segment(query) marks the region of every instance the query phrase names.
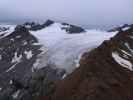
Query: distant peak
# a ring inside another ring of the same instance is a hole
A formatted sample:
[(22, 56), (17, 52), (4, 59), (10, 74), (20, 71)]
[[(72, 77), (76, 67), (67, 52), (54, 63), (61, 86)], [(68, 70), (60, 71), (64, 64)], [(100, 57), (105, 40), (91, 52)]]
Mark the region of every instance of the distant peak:
[(33, 21), (34, 22), (27, 22), (22, 25), (24, 26), (29, 30), (36, 31), (44, 28), (49, 26), (55, 22), (53, 21), (48, 19), (47, 21), (41, 24), (42, 23), (38, 23)]
[(112, 28), (114, 29), (109, 30), (109, 32), (113, 32), (116, 31), (120, 32), (129, 31), (131, 29), (133, 29), (133, 24), (126, 24), (116, 27)]
[(54, 23), (54, 21), (48, 19), (43, 25), (45, 26), (45, 27), (50, 25)]
[(16, 32), (28, 32), (28, 30), (24, 27), (26, 26), (18, 25), (17, 25), (15, 29)]

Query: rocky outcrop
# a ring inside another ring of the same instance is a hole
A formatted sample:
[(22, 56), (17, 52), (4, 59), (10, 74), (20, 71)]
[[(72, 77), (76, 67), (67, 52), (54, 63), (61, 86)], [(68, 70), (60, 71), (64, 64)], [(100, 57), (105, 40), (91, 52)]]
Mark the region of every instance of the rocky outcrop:
[(9, 27), (0, 27), (0, 32), (3, 32), (9, 29)]
[(47, 20), (44, 24), (41, 24), (33, 22), (29, 23), (31, 22), (27, 22), (24, 24), (22, 25), (24, 26), (29, 30), (35, 31), (40, 30), (49, 26), (55, 22), (51, 20)]
[(120, 32), (118, 31), (124, 31), (131, 27), (133, 27), (133, 24), (124, 24), (124, 25), (117, 27), (114, 28), (109, 30), (109, 32), (116, 31)]
[[(18, 89), (11, 86), (13, 79), (21, 81), (22, 83), (29, 77), (32, 72), (32, 68), (37, 58), (37, 55), (41, 53), (42, 51), (40, 50), (41, 46), (42, 45), (33, 45), (39, 41), (32, 35), (29, 32), (26, 28), (20, 25), (18, 25), (14, 30), (12, 33), (4, 33), (8, 35), (0, 39), (0, 98), (7, 98), (17, 91)], [(8, 100), (6, 99), (1, 99), (4, 100)], [(5, 96), (6, 95), (8, 96)]]
[[(27, 22), (24, 24), (22, 25), (24, 26), (29, 30), (33, 31), (37, 31), (47, 27), (55, 23), (55, 22), (51, 20), (47, 20), (45, 23), (41, 24), (33, 22)], [(74, 33), (78, 33), (85, 32), (85, 30), (81, 27), (78, 26), (65, 23), (62, 23), (62, 25), (61, 29), (66, 31), (66, 32), (71, 34)]]
[(26, 28), (21, 26), (17, 26), (15, 29), (15, 31), (7, 36), (1, 39), (0, 40), (0, 57), (1, 55), (0, 63), (1, 67), (0, 68), (0, 78), (1, 82), (0, 83), (0, 87), (4, 86), (2, 85), (6, 86), (13, 77), (22, 78), (23, 75), (29, 70), (31, 71), (33, 64), (36, 60), (38, 54), (41, 53), (41, 50), (39, 50), (41, 46), (42, 45), (35, 45), (33, 44), (38, 42), (38, 41), (35, 37), (30, 34)]
[[(14, 30), (13, 32), (9, 33), (5, 33), (5, 35), (4, 37), (0, 39), (0, 100), (32, 100), (38, 98), (38, 97), (47, 95), (47, 96), (54, 91), (56, 81), (62, 79), (62, 77), (65, 73), (65, 70), (63, 69), (53, 68), (49, 66), (45, 66), (45, 67), (40, 69), (36, 69), (35, 70), (34, 65), (39, 58), (38, 57), (43, 51), (46, 48), (41, 49), (42, 46), (39, 43), (36, 37), (33, 36), (26, 27), (22, 25), (18, 25)], [(51, 23), (48, 20), (47, 25)]]
[(61, 24), (65, 26), (63, 27), (62, 28), (62, 29), (71, 34), (74, 33), (78, 33), (85, 32), (85, 30), (81, 27), (69, 24), (65, 23), (63, 23)]
[(10, 85), (6, 86), (6, 88), (1, 91), (0, 94), (0, 100), (36, 100), (38, 99), (42, 96), (48, 96), (52, 93), (53, 93), (55, 89), (55, 85), (56, 81), (60, 80), (64, 74), (66, 72), (62, 69), (63, 70), (59, 69), (54, 69), (48, 66), (47, 67), (40, 69), (32, 73), (26, 78), (25, 78), (22, 83), (22, 80), (20, 79), (12, 79), (12, 82), (11, 80)]

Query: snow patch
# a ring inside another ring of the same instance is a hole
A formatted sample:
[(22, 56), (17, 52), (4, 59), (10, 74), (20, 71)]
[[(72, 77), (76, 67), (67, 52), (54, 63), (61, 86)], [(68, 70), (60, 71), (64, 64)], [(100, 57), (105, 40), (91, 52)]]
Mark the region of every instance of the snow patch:
[(16, 25), (0, 25), (0, 27), (10, 28), (8, 29), (7, 30), (3, 32), (4, 31), (0, 32), (0, 35), (2, 35), (0, 38), (3, 38), (11, 34), (15, 29)]
[(80, 65), (80, 62), (82, 55), (81, 53), (76, 60), (75, 58), (75, 63), (77, 69)]
[(2, 56), (0, 54), (0, 60), (2, 60)]
[(133, 39), (133, 36), (127, 36), (132, 39)]
[(7, 73), (14, 69), (18, 63), (15, 63), (15, 64), (10, 67), (10, 68), (6, 70)]
[(16, 36), (16, 38), (21, 38), (21, 35), (17, 35), (19, 36)]
[(2, 90), (1, 86), (0, 88), (0, 92)]
[(131, 62), (122, 58), (122, 56), (121, 58), (117, 52), (114, 52), (113, 51), (112, 56), (118, 64), (119, 64), (123, 67), (124, 67), (132, 71), (133, 70), (133, 66)]
[(48, 48), (44, 46), (43, 46), (38, 50), (42, 51), (39, 55), (45, 54), (48, 50)]
[(127, 30), (130, 29), (130, 27), (126, 27), (121, 30), (125, 31)]
[(33, 55), (32, 52), (33, 51), (25, 51), (24, 54), (25, 54), (27, 59), (31, 59)]
[(14, 81), (10, 80), (9, 84), (13, 84), (13, 82)]
[(27, 41), (23, 41), (23, 45), (27, 45), (28, 44)]
[(26, 28), (30, 29), (31, 27), (31, 25), (25, 25)]
[(18, 96), (20, 92), (20, 90), (18, 90), (11, 96), (15, 99), (17, 99)]
[(15, 68), (17, 64), (21, 62), (22, 56), (23, 55), (19, 55), (19, 57), (16, 51), (14, 54), (13, 60), (12, 58), (11, 64), (12, 62), (13, 64), (10, 68), (5, 71), (8, 72), (9, 72)]
[(68, 74), (64, 74), (62, 77), (63, 80), (67, 75)]
[(34, 72), (35, 69), (38, 69), (38, 66), (40, 62), (40, 59), (37, 59), (35, 63), (34, 63), (32, 68), (32, 72)]
[(129, 49), (132, 54), (133, 54), (133, 48), (132, 50), (128, 43), (125, 43), (125, 45), (128, 49), (128, 51)]
[(12, 41), (14, 41), (14, 39), (9, 39)]
[(39, 43), (34, 43), (31, 45), (42, 45)]
[(15, 52), (14, 57), (11, 62), (12, 63), (17, 63), (21, 61), (22, 55), (20, 55), (18, 56), (17, 52)]
[(127, 52), (123, 50), (121, 50), (123, 53), (131, 57), (133, 56)]

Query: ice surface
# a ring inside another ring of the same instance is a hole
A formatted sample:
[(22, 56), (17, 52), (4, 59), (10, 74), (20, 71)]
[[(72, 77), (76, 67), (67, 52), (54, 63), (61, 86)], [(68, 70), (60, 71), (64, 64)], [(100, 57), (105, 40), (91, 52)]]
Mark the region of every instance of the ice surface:
[(79, 66), (79, 57), (85, 52), (93, 49), (100, 45), (104, 40), (108, 40), (109, 38), (114, 36), (117, 33), (115, 32), (108, 32), (96, 30), (85, 30), (87, 31), (79, 34), (69, 34), (64, 30), (62, 30), (62, 25), (59, 23), (55, 23), (50, 26), (41, 30), (37, 31), (30, 31), (34, 36), (38, 38), (39, 42), (46, 47), (47, 47), (47, 51), (42, 54), (39, 58), (41, 59), (36, 62), (38, 63), (35, 63), (36, 67), (37, 68), (41, 68), (46, 66), (49, 65), (60, 68), (65, 68), (68, 73), (72, 72), (75, 68)]
[[(98, 46), (105, 40), (108, 40), (109, 38), (114, 36), (117, 32), (109, 32), (97, 30), (86, 30), (86, 31), (82, 33), (78, 33), (70, 34), (66, 32), (66, 31), (61, 28), (65, 27), (69, 27), (59, 23), (55, 23), (47, 27), (37, 31), (30, 31), (30, 33), (36, 37), (38, 39), (39, 43), (32, 44), (35, 45), (44, 45), (39, 49), (43, 51), (38, 57), (36, 61), (33, 65), (32, 71), (37, 68), (41, 68), (46, 66), (49, 65), (56, 68), (56, 67), (65, 69), (68, 73), (71, 73), (74, 69), (79, 67), (80, 65), (80, 63), (79, 62), (84, 52), (89, 51)], [(6, 72), (8, 72), (15, 68), (16, 65), (21, 62), (22, 55), (18, 55), (17, 53), (17, 51), (11, 61), (12, 65)], [(0, 38), (2, 38), (8, 35), (14, 31), (15, 27), (15, 25), (2, 25), (2, 27), (9, 27), (9, 29), (5, 31), (4, 32), (4, 35), (1, 36)], [(29, 59), (33, 56), (32, 51), (25, 51), (26, 58)], [(27, 43), (28, 42), (24, 42), (23, 45), (26, 45)], [(3, 35), (3, 32), (0, 32), (0, 36), (2, 33)], [(17, 36), (17, 38), (20, 38), (20, 36)], [(12, 41), (14, 41), (13, 38)]]

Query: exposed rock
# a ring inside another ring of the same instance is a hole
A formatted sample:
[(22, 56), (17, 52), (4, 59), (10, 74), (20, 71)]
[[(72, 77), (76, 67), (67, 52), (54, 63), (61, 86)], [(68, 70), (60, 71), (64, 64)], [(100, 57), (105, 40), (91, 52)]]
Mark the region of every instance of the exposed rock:
[(28, 29), (34, 31), (40, 30), (49, 26), (55, 22), (51, 20), (47, 20), (44, 24), (34, 23), (36, 22), (30, 22), (32, 23), (27, 22), (24, 24), (23, 25)]
[[(1, 40), (0, 38), (0, 57), (1, 55), (0, 63), (1, 67), (0, 68), (0, 87), (1, 89), (0, 94), (9, 94), (8, 92), (12, 93), (11, 94), (15, 91), (16, 91), (16, 88), (18, 89), (22, 89), (24, 87), (18, 82), (25, 82), (22, 80), (26, 80), (27, 77), (25, 76), (30, 76), (30, 75), (32, 72), (32, 70), (31, 70), (37, 58), (37, 57), (42, 51), (40, 50), (41, 46), (42, 45), (34, 45), (34, 43), (38, 43), (38, 40), (32, 35), (29, 32), (24, 26), (19, 25), (15, 28), (14, 32), (11, 33), (5, 37), (4, 36)], [(13, 81), (16, 87), (15, 88), (13, 87), (12, 89), (10, 86), (12, 83)], [(32, 52), (32, 56), (31, 53), (27, 54), (29, 53), (27, 52)], [(9, 91), (10, 89), (14, 91)], [(28, 57), (29, 55), (30, 54), (30, 58)], [(26, 51), (27, 53), (25, 53)]]
[(3, 32), (9, 30), (9, 27), (1, 27), (0, 25), (0, 32)]
[(82, 28), (78, 26), (72, 25), (65, 23), (63, 23), (61, 24), (65, 26), (61, 29), (66, 30), (66, 32), (71, 33), (79, 33), (84, 32), (86, 31)]
[[(50, 93), (53, 93), (55, 89), (55, 85), (56, 81), (60, 80), (64, 74), (65, 72), (66, 71), (59, 69), (55, 69), (48, 67), (46, 67), (44, 68), (32, 73), (31, 76), (27, 77), (26, 80), (22, 80), (26, 82), (22, 82), (22, 81), (18, 79), (14, 79), (12, 80), (12, 84), (8, 86), (7, 85), (5, 90), (4, 88), (4, 90), (0, 92), (0, 98), (5, 98), (2, 100), (33, 100), (33, 98), (40, 98), (40, 96), (48, 96), (52, 94)], [(6, 99), (8, 98), (13, 98), (11, 99)]]

